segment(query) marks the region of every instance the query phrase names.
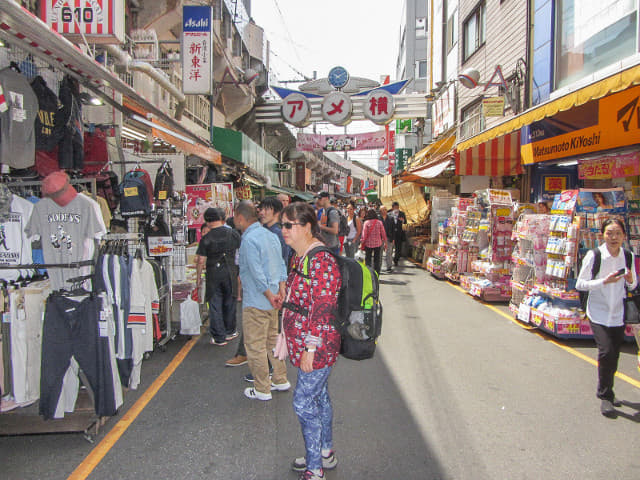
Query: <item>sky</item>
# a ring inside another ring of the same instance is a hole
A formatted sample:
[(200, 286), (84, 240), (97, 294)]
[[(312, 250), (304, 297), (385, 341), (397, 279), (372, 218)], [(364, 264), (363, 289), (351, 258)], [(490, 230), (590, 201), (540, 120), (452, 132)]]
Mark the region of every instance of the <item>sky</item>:
[[(281, 80), (301, 79), (301, 73), (311, 78), (315, 69), (318, 78), (325, 78), (332, 67), (339, 65), (347, 69), (351, 75), (379, 81), (381, 75), (391, 75), (391, 79), (395, 80), (395, 68), (399, 43), (402, 0), (252, 0), (251, 13), (256, 23), (264, 29), (266, 38), (270, 43), (270, 56), (271, 68)], [(349, 153), (351, 157), (377, 169), (378, 151), (358, 151)], [(353, 122), (347, 126), (348, 132), (355, 133), (379, 130), (380, 127), (370, 122)], [(323, 124), (318, 126), (318, 133), (344, 133), (344, 128)], [(298, 84), (288, 84), (289, 88), (296, 89)]]

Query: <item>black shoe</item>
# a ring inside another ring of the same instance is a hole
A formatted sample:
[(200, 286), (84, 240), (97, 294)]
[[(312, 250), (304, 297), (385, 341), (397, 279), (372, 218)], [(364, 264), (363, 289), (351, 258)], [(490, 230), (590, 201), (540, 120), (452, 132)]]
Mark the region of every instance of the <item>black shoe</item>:
[(621, 400), (618, 399), (614, 397), (614, 399), (612, 403), (614, 407), (621, 407), (623, 405)]
[(612, 402), (608, 400), (602, 400), (601, 405), (601, 414), (609, 418), (614, 418), (618, 415), (614, 407)]

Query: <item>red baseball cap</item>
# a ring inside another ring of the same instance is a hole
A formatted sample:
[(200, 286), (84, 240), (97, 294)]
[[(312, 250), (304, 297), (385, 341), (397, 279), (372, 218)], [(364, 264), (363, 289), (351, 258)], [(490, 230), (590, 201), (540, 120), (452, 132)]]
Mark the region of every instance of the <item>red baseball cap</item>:
[(60, 206), (65, 206), (73, 200), (77, 196), (77, 192), (70, 184), (68, 175), (62, 171), (56, 171), (44, 178), (42, 184), (42, 194), (52, 199)]

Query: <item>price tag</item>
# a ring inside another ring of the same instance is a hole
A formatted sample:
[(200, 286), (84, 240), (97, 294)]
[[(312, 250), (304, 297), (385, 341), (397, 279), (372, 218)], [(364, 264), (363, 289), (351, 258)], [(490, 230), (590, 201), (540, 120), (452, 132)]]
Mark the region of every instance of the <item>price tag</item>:
[(162, 190), (164, 191), (159, 191), (158, 195), (158, 199), (161, 200), (166, 200), (167, 198), (167, 193), (169, 192)]
[(139, 195), (138, 194), (138, 188), (136, 187), (128, 187), (124, 189), (124, 193), (125, 197), (130, 197)]

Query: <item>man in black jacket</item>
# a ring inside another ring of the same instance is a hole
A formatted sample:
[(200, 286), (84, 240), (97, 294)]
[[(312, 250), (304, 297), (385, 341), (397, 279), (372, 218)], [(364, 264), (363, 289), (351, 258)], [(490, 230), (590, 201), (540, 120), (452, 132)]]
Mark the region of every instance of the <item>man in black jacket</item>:
[(236, 280), (235, 254), (240, 245), (240, 235), (224, 224), (224, 212), (216, 208), (208, 208), (204, 214), (204, 219), (212, 229), (201, 239), (196, 253), (197, 259), (197, 280), (199, 289), (201, 282), (201, 274), (206, 264), (206, 289), (205, 298), (209, 306), (209, 329), (211, 336), (210, 344), (220, 346), (226, 345), (228, 341), (238, 336), (236, 329), (236, 300), (233, 293)]
[(381, 205), (380, 210), (380, 218), (384, 224), (386, 236), (386, 248), (385, 252), (386, 272), (390, 273), (393, 269), (392, 263), (393, 249), (393, 224), (394, 222), (392, 217), (388, 215), (387, 207)]
[(392, 206), (392, 210), (389, 214), (392, 220), (392, 227), (391, 231), (395, 249), (393, 261), (396, 267), (398, 264), (401, 252), (402, 244), (405, 238), (403, 227), (407, 222), (405, 213), (399, 210), (399, 202), (393, 202)]

